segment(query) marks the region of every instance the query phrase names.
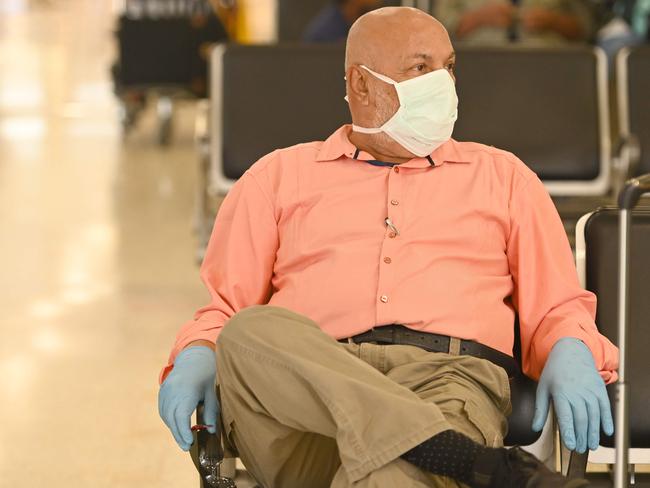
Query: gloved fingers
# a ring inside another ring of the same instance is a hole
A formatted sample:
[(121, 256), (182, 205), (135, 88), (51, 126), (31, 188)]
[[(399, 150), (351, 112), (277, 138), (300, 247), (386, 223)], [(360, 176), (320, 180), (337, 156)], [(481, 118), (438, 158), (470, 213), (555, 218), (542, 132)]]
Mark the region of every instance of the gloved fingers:
[(614, 424), (611, 407), (610, 401), (604, 384), (601, 390), (596, 396), (599, 404), (602, 427), (604, 433), (609, 436), (613, 435), (614, 431)]
[(158, 407), (159, 415), (163, 421), (164, 421), (167, 425), (165, 411), (166, 413), (165, 406), (167, 398), (166, 392), (164, 391), (162, 387), (159, 389), (158, 396)]
[(210, 388), (206, 391), (204, 399), (204, 422), (209, 426), (207, 431), (213, 434), (217, 432), (219, 406), (218, 401), (214, 388)]
[(548, 391), (540, 382), (536, 391), (535, 413), (532, 424), (532, 429), (537, 432), (542, 430), (546, 422), (548, 415), (549, 405), (550, 399)]
[(588, 417), (588, 434), (587, 445), (590, 450), (596, 450), (598, 447), (600, 439), (600, 431), (601, 415), (598, 401), (595, 395), (591, 395), (585, 399)]
[(573, 414), (570, 403), (568, 401), (564, 396), (555, 396), (553, 398), (556, 417), (559, 427), (561, 438), (565, 446), (570, 450), (574, 450), (576, 447), (576, 441), (574, 427)]
[(190, 426), (192, 409), (188, 409), (187, 404), (187, 399), (185, 401), (177, 405), (174, 414), (174, 426), (175, 430), (174, 436), (181, 449), (185, 451), (188, 451), (193, 442), (193, 437)]
[(166, 389), (162, 388), (159, 391), (158, 406), (159, 410), (159, 414), (165, 425), (169, 428), (178, 443), (178, 438), (176, 437), (175, 430), (176, 429), (174, 417), (173, 415), (174, 411), (173, 405)]
[(575, 451), (579, 453), (584, 453), (587, 449), (587, 445), (589, 426), (589, 419), (586, 402), (582, 397), (578, 396), (571, 402), (571, 408), (573, 415), (574, 430), (576, 442), (575, 447)]

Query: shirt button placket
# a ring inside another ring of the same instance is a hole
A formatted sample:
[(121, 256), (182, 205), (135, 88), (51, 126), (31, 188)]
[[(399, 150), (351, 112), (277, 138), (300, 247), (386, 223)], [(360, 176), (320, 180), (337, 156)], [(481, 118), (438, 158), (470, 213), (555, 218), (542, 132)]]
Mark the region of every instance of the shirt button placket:
[[(390, 240), (385, 240), (382, 246), (382, 261), (387, 265), (392, 263), (392, 257), (384, 255), (394, 253), (394, 247), (397, 243), (394, 239), (401, 234), (398, 230), (400, 226), (402, 210), (399, 206), (402, 187), (402, 178), (399, 176), (400, 170), (399, 166), (394, 166), (388, 180), (387, 196), (388, 200), (387, 210), (386, 216), (387, 234), (385, 234)], [(391, 290), (394, 282), (394, 270), (388, 267), (380, 269), (379, 285), (379, 289), (385, 292)], [(379, 303), (388, 304), (390, 297), (386, 294), (379, 295)], [(383, 308), (378, 310), (377, 319), (380, 324), (383, 320), (382, 315), (389, 311), (382, 312)]]

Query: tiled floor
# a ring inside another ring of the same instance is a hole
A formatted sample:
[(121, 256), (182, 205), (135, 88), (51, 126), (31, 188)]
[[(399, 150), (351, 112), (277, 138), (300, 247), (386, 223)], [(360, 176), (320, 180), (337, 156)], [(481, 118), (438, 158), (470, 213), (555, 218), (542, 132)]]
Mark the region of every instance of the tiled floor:
[(177, 329), (206, 298), (194, 264), (195, 247), (191, 229), (195, 168), (192, 142), (193, 108), (188, 104), (180, 110), (174, 144), (168, 149), (157, 148), (151, 113), (125, 142), (122, 138), (108, 73), (113, 58), (111, 0), (0, 0), (0, 488), (198, 487), (198, 481), (189, 457), (179, 450), (157, 415), (157, 377)]

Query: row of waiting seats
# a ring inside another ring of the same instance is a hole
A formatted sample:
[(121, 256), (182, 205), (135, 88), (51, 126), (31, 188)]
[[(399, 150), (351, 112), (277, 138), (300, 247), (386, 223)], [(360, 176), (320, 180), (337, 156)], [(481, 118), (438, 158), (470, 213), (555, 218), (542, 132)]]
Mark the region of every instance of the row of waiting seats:
[[(512, 151), (534, 170), (545, 183), (564, 217), (576, 219), (595, 203), (608, 203), (612, 193), (628, 175), (650, 172), (650, 45), (620, 52), (614, 79), (609, 80), (605, 56), (599, 49), (590, 47), (536, 48), (485, 48), (457, 47), (457, 88), (459, 96), (459, 118), (453, 136), (456, 140), (476, 141)], [(214, 215), (210, 198), (224, 195), (241, 175), (259, 158), (277, 148), (314, 140), (322, 140), (342, 124), (351, 122), (344, 98), (344, 46), (280, 45), (270, 46), (219, 45), (211, 55), (210, 100), (205, 106), (207, 121), (203, 121), (203, 163), (198, 216), (204, 244)], [(611, 126), (612, 112), (620, 130), (614, 135)], [(610, 96), (611, 85), (616, 86), (616, 96)]]

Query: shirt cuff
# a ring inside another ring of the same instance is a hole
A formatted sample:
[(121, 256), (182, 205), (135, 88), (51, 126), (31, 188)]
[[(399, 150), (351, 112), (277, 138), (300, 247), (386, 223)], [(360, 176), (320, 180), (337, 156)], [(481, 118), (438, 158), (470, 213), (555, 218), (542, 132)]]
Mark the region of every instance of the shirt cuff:
[(595, 326), (589, 327), (579, 322), (558, 327), (554, 327), (542, 337), (535, 339), (527, 374), (536, 380), (538, 380), (546, 363), (549, 354), (556, 342), (563, 338), (570, 337), (580, 340), (589, 348), (592, 354), (596, 368), (606, 384), (610, 384), (618, 380), (618, 348), (611, 343), (608, 339), (599, 333)]
[(159, 384), (162, 384), (172, 370), (176, 356), (191, 343), (195, 341), (202, 340), (215, 343), (222, 328), (222, 327), (199, 331), (191, 334), (178, 337), (170, 354), (167, 365), (163, 367), (159, 375)]

